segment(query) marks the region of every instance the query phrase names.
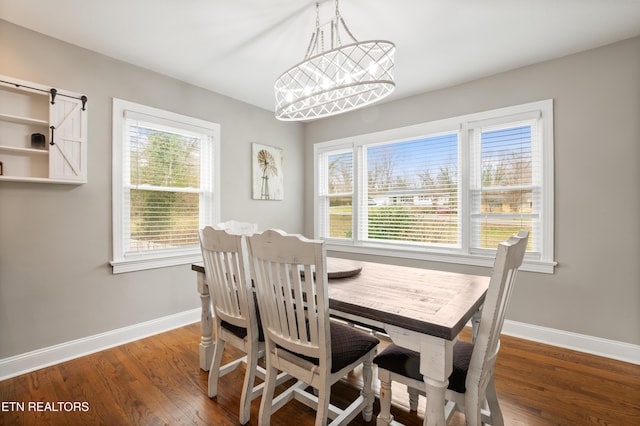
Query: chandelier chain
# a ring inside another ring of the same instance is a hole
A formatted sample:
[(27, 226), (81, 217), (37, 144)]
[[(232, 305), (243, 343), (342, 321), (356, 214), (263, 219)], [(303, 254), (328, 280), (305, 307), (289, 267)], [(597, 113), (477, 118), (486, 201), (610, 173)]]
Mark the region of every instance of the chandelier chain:
[[(339, 23), (341, 19), (340, 13), (339, 10), (339, 0), (335, 0), (335, 23), (332, 23), (332, 27), (333, 27), (335, 32), (337, 44), (337, 46), (341, 46), (342, 45), (339, 32)], [(332, 42), (332, 49), (335, 47)]]

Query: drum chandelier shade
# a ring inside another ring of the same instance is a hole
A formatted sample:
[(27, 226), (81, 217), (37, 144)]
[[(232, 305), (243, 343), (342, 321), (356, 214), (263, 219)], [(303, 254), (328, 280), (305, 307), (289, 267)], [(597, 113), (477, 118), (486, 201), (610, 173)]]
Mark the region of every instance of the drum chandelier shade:
[[(286, 71), (275, 81), (276, 118), (285, 121), (308, 120), (329, 116), (356, 109), (373, 103), (389, 95), (396, 88), (393, 77), (395, 45), (389, 41), (377, 40), (358, 42), (347, 28), (339, 12), (337, 0), (335, 17), (331, 22), (331, 49), (324, 52), (324, 33), (319, 22), (319, 3), (316, 3), (316, 28), (312, 35), (304, 60)], [(348, 35), (353, 42), (345, 45), (340, 44), (340, 27)]]

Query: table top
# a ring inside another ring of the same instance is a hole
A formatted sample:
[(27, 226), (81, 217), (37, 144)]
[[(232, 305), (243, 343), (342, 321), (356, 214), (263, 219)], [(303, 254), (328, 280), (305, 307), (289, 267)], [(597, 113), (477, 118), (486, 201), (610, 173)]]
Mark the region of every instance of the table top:
[(363, 271), (352, 277), (329, 280), (329, 303), (331, 309), (353, 315), (450, 340), (456, 337), (483, 303), (490, 278), (488, 277), (368, 262), (360, 262)]
[[(327, 257), (327, 271), (360, 270), (356, 274), (346, 278), (329, 278), (329, 301), (330, 309), (359, 317), (450, 340), (455, 338), (483, 303), (489, 281), (488, 277), (369, 262), (357, 262)], [(204, 273), (204, 267), (200, 264), (192, 264), (192, 270)]]

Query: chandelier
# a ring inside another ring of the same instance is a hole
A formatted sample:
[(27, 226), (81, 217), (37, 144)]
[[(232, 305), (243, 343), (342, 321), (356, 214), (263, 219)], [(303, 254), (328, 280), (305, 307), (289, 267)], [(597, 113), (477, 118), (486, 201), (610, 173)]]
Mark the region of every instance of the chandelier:
[[(274, 85), (276, 108), (275, 115), (277, 119), (286, 121), (307, 120), (334, 115), (369, 105), (389, 95), (396, 88), (393, 78), (395, 45), (389, 41), (375, 40), (358, 42), (349, 30), (339, 12), (338, 0), (335, 0), (335, 17), (330, 21), (331, 29), (330, 50), (324, 51), (324, 31), (321, 27), (319, 19), (319, 2), (316, 3), (316, 24), (303, 61), (289, 69), (279, 76)], [(341, 29), (352, 41), (342, 46), (340, 35)]]

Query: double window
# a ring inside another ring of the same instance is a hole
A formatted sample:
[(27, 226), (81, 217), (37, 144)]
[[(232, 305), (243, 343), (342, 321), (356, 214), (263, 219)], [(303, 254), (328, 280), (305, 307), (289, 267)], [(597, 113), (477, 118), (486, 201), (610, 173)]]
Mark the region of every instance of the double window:
[(479, 265), (490, 265), (498, 244), (522, 228), (531, 231), (524, 269), (546, 272), (553, 272), (553, 102), (549, 100), (328, 142), (315, 144), (315, 237), (326, 239), (329, 249)]
[(113, 153), (114, 261), (114, 273), (187, 263), (200, 259), (198, 231), (203, 226), (218, 222), (219, 199), (217, 190), (219, 153), (219, 125), (193, 118), (125, 101), (114, 99)]

